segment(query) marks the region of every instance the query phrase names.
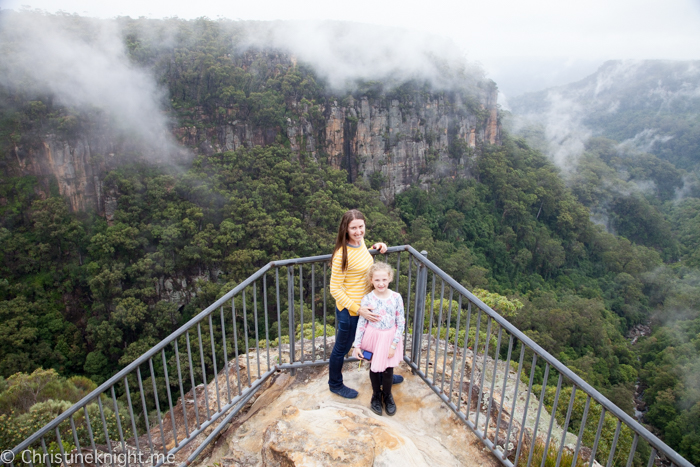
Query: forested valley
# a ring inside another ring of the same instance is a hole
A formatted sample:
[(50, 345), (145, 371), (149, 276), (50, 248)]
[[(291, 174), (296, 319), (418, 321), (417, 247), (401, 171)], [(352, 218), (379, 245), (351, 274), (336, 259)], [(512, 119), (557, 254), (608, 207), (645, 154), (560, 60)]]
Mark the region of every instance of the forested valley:
[[(359, 208), (368, 218), (368, 240), (412, 245), (468, 289), (482, 289), (519, 301), (523, 306), (507, 315), (511, 322), (631, 415), (634, 411), (635, 384), (641, 380), (648, 409), (642, 419), (671, 446), (696, 465), (700, 465), (700, 193), (696, 166), (679, 166), (657, 154), (622, 154), (613, 139), (591, 138), (574, 174), (564, 174), (530, 141), (503, 131), (500, 144), (485, 145), (476, 151), (451, 143), (452, 157), (468, 159), (469, 177), (436, 177), (426, 186), (412, 186), (387, 203), (380, 201), (383, 177), (356, 177), (330, 163), (327, 155), (294, 150), (281, 128), (302, 117), (318, 121), (323, 102), (368, 96), (373, 101), (395, 100), (407, 108), (421, 95), (434, 94), (454, 103), (456, 91), (432, 88), (430, 82), (360, 83), (344, 96), (332, 90), (307, 66), (273, 69), (263, 61), (246, 68), (234, 60), (238, 30), (225, 22), (165, 20), (176, 33), (165, 48), (144, 30), (159, 31), (150, 21), (121, 19), (125, 44), (132, 64), (150, 69), (168, 93), (168, 113), (177, 123), (205, 129), (220, 119), (242, 119), (273, 131), (275, 137), (264, 145), (200, 154), (186, 163), (152, 162), (136, 153), (118, 155), (119, 163), (109, 162), (101, 183), (104, 192), (116, 193), (116, 206), (109, 219), (93, 209), (73, 210), (51, 176), (25, 175), (14, 160), (16, 148), (40, 145), (42, 135), (52, 133), (68, 141), (96, 127), (104, 116), (97, 110), (63, 105), (50, 94), (0, 85), (0, 445), (12, 446), (123, 367), (266, 263), (276, 259), (331, 253), (339, 218), (346, 209)], [(626, 336), (635, 326), (650, 324), (653, 332), (632, 345)], [(653, 191), (611, 189), (633, 182), (653, 182)], [(606, 226), (591, 220), (602, 214), (608, 216)], [(293, 100), (307, 102), (303, 109), (288, 104)], [(426, 155), (426, 171), (435, 161)]]

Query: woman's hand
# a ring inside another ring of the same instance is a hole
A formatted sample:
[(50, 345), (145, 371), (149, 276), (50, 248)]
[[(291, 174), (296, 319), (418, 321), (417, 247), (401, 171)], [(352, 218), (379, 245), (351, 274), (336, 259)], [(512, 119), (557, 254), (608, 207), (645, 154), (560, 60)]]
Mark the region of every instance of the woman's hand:
[(362, 317), (371, 322), (376, 322), (380, 320), (381, 319), (380, 315), (375, 313), (371, 311), (374, 307), (371, 308), (367, 307), (360, 307), (359, 311), (358, 309), (358, 314)]
[(379, 252), (383, 254), (386, 253), (387, 249), (388, 248), (386, 244), (381, 242), (380, 242), (373, 244), (371, 247), (371, 249), (379, 250)]
[(388, 355), (389, 360), (390, 359), (394, 357), (396, 350), (395, 348), (391, 347), (390, 347)]
[(352, 355), (354, 358), (358, 358), (362, 360), (364, 360), (361, 350), (359, 347), (355, 347), (353, 350)]

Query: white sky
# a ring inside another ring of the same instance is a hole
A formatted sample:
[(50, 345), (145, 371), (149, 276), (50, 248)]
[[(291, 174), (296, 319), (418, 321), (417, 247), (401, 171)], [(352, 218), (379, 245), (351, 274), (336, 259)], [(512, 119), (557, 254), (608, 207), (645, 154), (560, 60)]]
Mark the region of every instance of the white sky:
[(25, 6), (53, 12), (60, 10), (70, 13), (107, 18), (120, 16), (163, 18), (175, 16), (187, 19), (205, 16), (214, 19), (219, 17), (248, 20), (343, 20), (413, 29), (449, 37), (463, 49), (468, 60), (481, 62), (503, 91), (511, 95), (527, 90), (579, 79), (595, 70), (602, 61), (610, 59), (670, 59), (683, 60), (700, 59), (700, 0), (481, 0), (477, 1), (433, 0), (357, 0), (338, 4), (324, 0), (236, 0), (230, 1), (126, 0), (106, 2), (91, 0), (0, 0), (0, 8), (19, 9)]

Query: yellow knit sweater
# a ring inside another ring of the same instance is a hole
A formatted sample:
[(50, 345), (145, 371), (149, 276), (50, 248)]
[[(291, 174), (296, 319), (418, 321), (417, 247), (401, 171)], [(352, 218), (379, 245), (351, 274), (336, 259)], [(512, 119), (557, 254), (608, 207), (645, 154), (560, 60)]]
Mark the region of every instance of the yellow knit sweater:
[(356, 316), (360, 307), (360, 303), (363, 297), (371, 290), (371, 286), (367, 280), (366, 275), (368, 270), (374, 261), (364, 242), (362, 245), (355, 247), (348, 245), (347, 249), (348, 259), (348, 267), (344, 273), (341, 269), (342, 259), (342, 250), (339, 249), (334, 255), (332, 263), (332, 273), (330, 283), (330, 293), (335, 300), (338, 309), (341, 310), (347, 308), (352, 316)]

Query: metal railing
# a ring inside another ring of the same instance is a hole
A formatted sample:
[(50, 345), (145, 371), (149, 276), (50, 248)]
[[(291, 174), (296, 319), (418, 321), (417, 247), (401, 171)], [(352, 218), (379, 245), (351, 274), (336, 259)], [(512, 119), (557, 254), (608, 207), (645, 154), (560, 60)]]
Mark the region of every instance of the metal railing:
[[(190, 465), (277, 371), (327, 364), (334, 342), (335, 307), (328, 291), (330, 254), (269, 263), (19, 445), (2, 453), (4, 465), (160, 465), (171, 463), (182, 449), (189, 448), (178, 458), (182, 465)], [(397, 270), (393, 286), (404, 298), (407, 325), (404, 337), (404, 360), (416, 376), (421, 378), (504, 465), (569, 465), (642, 466), (662, 462), (679, 467), (692, 465), (484, 303), (410, 246), (397, 246), (377, 259), (390, 262)]]

